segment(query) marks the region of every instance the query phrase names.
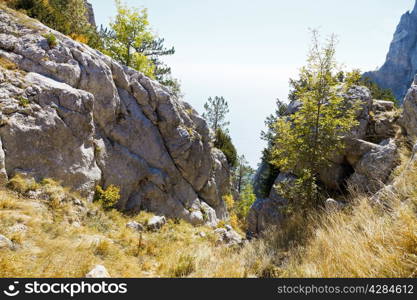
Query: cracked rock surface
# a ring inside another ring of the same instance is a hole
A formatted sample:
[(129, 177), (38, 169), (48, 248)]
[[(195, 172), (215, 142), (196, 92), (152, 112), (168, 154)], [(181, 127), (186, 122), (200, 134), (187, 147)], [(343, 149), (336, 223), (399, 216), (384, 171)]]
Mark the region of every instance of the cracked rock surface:
[[(162, 215), (184, 219), (194, 224), (214, 224), (228, 216), (222, 196), (229, 192), (229, 172), (225, 156), (212, 146), (210, 131), (206, 123), (190, 105), (174, 97), (162, 86), (139, 72), (123, 66), (101, 53), (75, 41), (19, 13), (0, 8), (0, 179), (5, 180), (19, 173), (31, 176), (38, 180), (48, 177), (56, 179), (91, 199), (96, 185), (108, 186), (112, 184), (120, 187), (122, 196), (118, 205), (120, 209), (135, 211), (145, 209)], [(51, 32), (57, 37), (58, 46), (51, 48), (43, 35)]]

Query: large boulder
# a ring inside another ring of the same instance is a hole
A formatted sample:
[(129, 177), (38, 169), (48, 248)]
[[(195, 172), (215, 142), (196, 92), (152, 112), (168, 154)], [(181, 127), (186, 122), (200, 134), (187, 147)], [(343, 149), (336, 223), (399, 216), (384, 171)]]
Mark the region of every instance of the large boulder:
[[(138, 211), (144, 209), (170, 217), (181, 218), (196, 224), (209, 223), (213, 225), (228, 216), (222, 198), (230, 189), (228, 165), (222, 152), (213, 148), (210, 131), (206, 123), (190, 105), (172, 96), (165, 87), (134, 70), (123, 66), (101, 53), (71, 39), (19, 13), (3, 8), (0, 12), (0, 81), (0, 178), (6, 179), (18, 174), (24, 174), (39, 180), (50, 176), (92, 200), (95, 185), (117, 185), (121, 190), (121, 198), (118, 207), (124, 210)], [(44, 36), (47, 32), (56, 36), (58, 45), (51, 47)]]
[(276, 189), (277, 185), (284, 184), (291, 185), (296, 178), (294, 175), (285, 173), (280, 173), (275, 181), (274, 186), (271, 191), (269, 198), (263, 199), (257, 199), (251, 207), (248, 214), (247, 220), (248, 226), (247, 231), (249, 236), (256, 235), (262, 232), (270, 226), (277, 225), (283, 220), (282, 209), (286, 205), (288, 204), (288, 200), (281, 196)]
[(163, 216), (154, 216), (148, 220), (147, 225), (147, 229), (153, 231), (161, 229), (166, 223), (166, 218)]
[(355, 166), (355, 172), (349, 180), (350, 184), (361, 191), (371, 192), (375, 192), (384, 186), (386, 180), (398, 162), (398, 148), (393, 139), (389, 139), (384, 141), (376, 148), (365, 154), (359, 162)]
[(372, 116), (368, 128), (367, 136), (375, 143), (379, 143), (386, 139), (390, 138), (395, 137), (397, 133), (400, 129), (398, 122), (400, 115), (399, 110), (395, 108), (394, 102), (391, 101), (373, 100)]
[(224, 244), (228, 246), (233, 246), (242, 245), (244, 241), (245, 241), (243, 237), (238, 234), (231, 226), (227, 225), (226, 224), (226, 228), (219, 228), (215, 230), (215, 233), (217, 237), (216, 244), (220, 245)]
[(273, 185), (275, 178), (279, 175), (279, 171), (267, 162), (261, 162), (254, 176), (253, 181), (253, 186), (255, 195), (259, 198), (263, 198), (267, 197)]
[(102, 265), (96, 265), (90, 272), (86, 274), (86, 278), (109, 278), (111, 277), (106, 268)]
[(356, 112), (356, 118), (358, 122), (358, 125), (352, 128), (350, 132), (347, 135), (348, 137), (353, 138), (361, 139), (365, 138), (370, 120), (370, 113), (372, 109), (373, 105), (373, 101), (370, 90), (366, 87), (362, 86), (353, 86), (348, 89), (348, 91), (342, 94), (346, 106), (349, 107), (352, 105), (357, 104), (359, 108)]

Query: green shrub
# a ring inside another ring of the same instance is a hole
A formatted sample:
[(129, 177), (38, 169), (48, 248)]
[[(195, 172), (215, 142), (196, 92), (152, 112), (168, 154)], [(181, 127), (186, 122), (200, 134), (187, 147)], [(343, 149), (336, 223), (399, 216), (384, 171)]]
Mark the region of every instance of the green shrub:
[(117, 203), (120, 199), (120, 188), (116, 186), (112, 185), (109, 185), (106, 190), (99, 186), (96, 186), (94, 201), (100, 203), (104, 209), (109, 209), (114, 208)]
[(21, 96), (20, 98), (19, 96), (19, 105), (23, 107), (27, 107), (30, 103), (28, 99)]
[(58, 42), (56, 36), (52, 33), (47, 33), (49, 34), (45, 34), (44, 37), (47, 41), (50, 48), (53, 48), (57, 46), (58, 44)]

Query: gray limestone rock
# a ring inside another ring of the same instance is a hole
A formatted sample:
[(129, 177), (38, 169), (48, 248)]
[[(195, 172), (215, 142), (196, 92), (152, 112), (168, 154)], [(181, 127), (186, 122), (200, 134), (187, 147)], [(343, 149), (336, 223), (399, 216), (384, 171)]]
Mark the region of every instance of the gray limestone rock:
[[(45, 26), (35, 20), (28, 18), (23, 20), (4, 10), (0, 10), (0, 57), (16, 65), (17, 70), (8, 70), (0, 66), (0, 178), (6, 180), (18, 173), (28, 174), (38, 180), (49, 177), (57, 180), (92, 200), (95, 185), (117, 185), (121, 189), (120, 209), (135, 211), (146, 210), (169, 217), (182, 218), (194, 224), (208, 224), (215, 227), (219, 220), (229, 217), (222, 197), (230, 191), (229, 168), (223, 153), (213, 148), (209, 127), (190, 105), (172, 96), (165, 87), (136, 71), (121, 65), (112, 59)], [(53, 33), (57, 39), (57, 46), (51, 49), (43, 35), (48, 32)]]

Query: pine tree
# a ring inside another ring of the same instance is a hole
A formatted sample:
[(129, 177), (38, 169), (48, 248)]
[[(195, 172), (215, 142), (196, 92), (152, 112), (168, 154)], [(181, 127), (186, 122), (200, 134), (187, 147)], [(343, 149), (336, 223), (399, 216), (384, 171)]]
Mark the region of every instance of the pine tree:
[(142, 72), (149, 77), (155, 79), (169, 88), (171, 92), (177, 96), (181, 96), (180, 85), (178, 81), (171, 76), (171, 68), (161, 61), (162, 56), (172, 55), (176, 52), (174, 47), (166, 48), (164, 44), (165, 40), (154, 35), (151, 30), (146, 9), (139, 9), (127, 7), (120, 0), (116, 0), (117, 14), (116, 18), (110, 23), (110, 28), (101, 28), (100, 32), (103, 42), (102, 51), (125, 65), (133, 68)]
[(215, 133), (219, 129), (223, 130), (223, 131), (227, 132), (227, 127), (230, 123), (225, 120), (227, 113), (229, 113), (229, 109), (227, 101), (222, 97), (216, 96), (214, 99), (210, 97), (204, 106), (205, 112), (202, 117), (205, 118), (212, 129)]

